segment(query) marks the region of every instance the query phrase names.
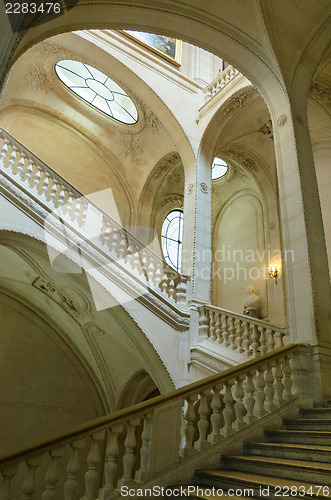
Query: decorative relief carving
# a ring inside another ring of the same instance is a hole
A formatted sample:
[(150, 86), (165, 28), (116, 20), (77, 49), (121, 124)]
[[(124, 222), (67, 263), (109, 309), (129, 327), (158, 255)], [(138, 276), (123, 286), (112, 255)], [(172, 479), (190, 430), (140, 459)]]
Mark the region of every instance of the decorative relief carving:
[(170, 196), (166, 196), (160, 203), (158, 208), (162, 208), (170, 204), (176, 205), (178, 208), (182, 208), (184, 203), (184, 197), (181, 195), (168, 195)]
[(329, 108), (331, 107), (331, 90), (329, 86), (325, 84), (318, 82), (314, 82), (310, 89), (309, 94), (315, 100), (324, 107)]
[(46, 74), (45, 74), (43, 66), (40, 64), (36, 63), (36, 64), (32, 66), (25, 79), (22, 80), (22, 87), (25, 88), (25, 87), (29, 88), (33, 90), (40, 90), (44, 88), (46, 86), (47, 78)]
[(273, 139), (273, 132), (272, 123), (271, 119), (266, 122), (266, 123), (262, 125), (258, 131), (264, 135)]
[(94, 336), (96, 335), (100, 335), (101, 336), (105, 334), (105, 331), (96, 324), (94, 323), (89, 323), (91, 324), (84, 325), (84, 329), (90, 334)]
[(257, 170), (257, 166), (255, 162), (247, 153), (233, 149), (228, 149), (223, 152), (223, 155), (226, 156), (235, 161), (244, 167), (248, 170), (252, 171), (256, 171)]
[(281, 127), (285, 125), (287, 121), (287, 116), (288, 115), (284, 114), (280, 116), (277, 121), (278, 126)]
[(176, 152), (172, 153), (171, 153), (163, 158), (159, 161), (155, 170), (154, 177), (155, 178), (159, 177), (162, 173), (166, 173), (168, 171), (180, 161), (180, 156)]
[(231, 98), (226, 102), (222, 108), (221, 113), (222, 118), (229, 116), (239, 109), (243, 107), (245, 103), (257, 93), (257, 89), (254, 87), (250, 87), (243, 89), (237, 93), (237, 95)]
[(276, 228), (276, 223), (275, 222), (271, 222), (269, 226), (271, 231), (274, 231)]
[(38, 276), (32, 283), (33, 286), (41, 291), (57, 303), (67, 312), (76, 319), (80, 314), (81, 312), (78, 305), (66, 294), (64, 292), (61, 288), (56, 286), (54, 282), (43, 277)]
[(200, 191), (205, 194), (208, 193), (208, 187), (206, 183), (202, 182), (200, 184)]
[(194, 186), (193, 182), (192, 184), (191, 182), (188, 187), (188, 193), (189, 195), (193, 192)]

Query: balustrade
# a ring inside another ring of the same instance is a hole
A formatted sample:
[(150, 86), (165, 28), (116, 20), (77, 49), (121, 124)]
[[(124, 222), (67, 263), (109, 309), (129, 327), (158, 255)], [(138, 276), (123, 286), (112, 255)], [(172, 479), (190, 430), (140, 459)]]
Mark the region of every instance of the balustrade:
[(199, 307), (199, 342), (211, 341), (248, 356), (256, 357), (258, 355), (263, 355), (285, 345), (287, 338), (287, 329), (273, 326), (268, 323), (261, 320), (238, 314), (208, 305)]
[[(140, 488), (145, 481), (161, 481), (164, 468), (156, 470), (151, 459), (165, 455), (169, 456), (169, 447), (174, 446), (172, 463), (166, 463), (166, 467), (178, 468), (180, 460), (187, 460), (276, 410), (299, 396), (305, 398), (307, 394), (307, 375), (310, 351), (308, 346), (290, 345), (248, 361), (239, 366), (177, 390), (93, 421), (58, 439), (3, 459), (0, 464), (2, 483), (0, 487), (0, 499), (7, 500), (14, 498), (30, 499), (35, 497), (44, 500), (63, 498), (67, 500), (108, 500), (119, 495), (121, 486)], [(163, 440), (164, 422), (159, 416), (164, 414), (164, 407), (168, 415), (167, 438)], [(181, 429), (176, 428), (175, 422), (179, 423)], [(182, 442), (178, 436), (183, 436)]]
[[(127, 230), (104, 213), (64, 179), (7, 132), (0, 128), (0, 168), (4, 175), (20, 187), (22, 191), (29, 195), (36, 204), (40, 204), (50, 214), (54, 216), (53, 222), (57, 222), (63, 225), (62, 233), (66, 235), (66, 229), (72, 229), (78, 236), (77, 245), (81, 237), (85, 236), (85, 243), (92, 245), (110, 257), (110, 261), (140, 280), (148, 291), (152, 289), (172, 303), (176, 303), (181, 308), (186, 307), (186, 288), (188, 277), (179, 274), (165, 263), (162, 259)], [(99, 234), (89, 237), (88, 224), (88, 218), (89, 206), (101, 216), (101, 225)], [(105, 261), (100, 255), (100, 266), (103, 267)], [(50, 224), (47, 230), (51, 230)]]
[(219, 73), (215, 79), (204, 89), (204, 95), (205, 93), (204, 99), (206, 103), (208, 101), (229, 83), (238, 74), (240, 74), (237, 69), (230, 65), (228, 65), (223, 71)]

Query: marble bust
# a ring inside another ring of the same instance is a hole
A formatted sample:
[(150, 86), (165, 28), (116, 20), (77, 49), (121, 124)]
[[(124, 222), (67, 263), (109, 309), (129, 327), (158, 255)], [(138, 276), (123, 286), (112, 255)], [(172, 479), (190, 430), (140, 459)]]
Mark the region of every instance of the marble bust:
[(249, 285), (246, 289), (246, 298), (244, 304), (244, 309), (243, 314), (258, 318), (258, 311), (260, 304), (260, 298), (256, 293), (255, 295), (255, 290), (253, 286)]

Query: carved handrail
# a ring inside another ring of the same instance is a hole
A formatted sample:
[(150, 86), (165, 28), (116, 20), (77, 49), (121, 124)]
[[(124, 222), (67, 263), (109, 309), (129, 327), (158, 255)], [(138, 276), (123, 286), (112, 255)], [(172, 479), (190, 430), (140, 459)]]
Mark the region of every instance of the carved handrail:
[[(0, 460), (0, 468), (2, 476), (2, 498), (18, 498), (24, 492), (23, 498), (30, 498), (33, 493), (58, 492), (57, 498), (62, 497), (64, 491), (66, 499), (80, 498), (105, 500), (118, 495), (122, 486), (138, 487), (151, 481), (161, 485), (163, 471), (178, 467), (181, 460), (186, 460), (272, 412), (299, 397), (306, 398), (308, 394), (309, 346), (291, 344), (213, 376), (107, 416), (99, 418), (78, 427), (71, 432), (25, 450), (20, 451)], [(119, 442), (123, 443), (124, 450), (120, 453)], [(37, 477), (38, 470), (43, 477)], [(48, 494), (41, 498), (49, 498)]]
[(222, 72), (218, 73), (216, 77), (203, 91), (205, 95), (203, 100), (206, 102), (209, 100), (217, 93), (227, 85), (230, 81), (234, 79), (237, 74), (240, 74), (238, 70), (229, 64)]
[(210, 305), (199, 306), (199, 342), (207, 340), (211, 341), (248, 356), (255, 356), (266, 353), (283, 346), (287, 343), (288, 331), (288, 327), (278, 327), (262, 320), (245, 315), (236, 313)]
[[(109, 262), (115, 263), (124, 270), (130, 270), (131, 276), (139, 278), (147, 287), (155, 290), (169, 301), (182, 307), (186, 305), (186, 285), (189, 277), (178, 273), (150, 248), (146, 247), (139, 239), (104, 212), (67, 181), (16, 139), (4, 129), (0, 129), (0, 166), (3, 173), (8, 179), (16, 184), (37, 204), (41, 205), (51, 216), (48, 220), (48, 231), (53, 222), (54, 226), (61, 229), (57, 231), (57, 236), (67, 242), (69, 233), (73, 239), (73, 247), (84, 244), (84, 251), (89, 246), (95, 246), (105, 254)], [(89, 238), (92, 228), (88, 229), (91, 211), (94, 218), (92, 226), (93, 238)], [(100, 266), (104, 265), (106, 259), (100, 256)]]

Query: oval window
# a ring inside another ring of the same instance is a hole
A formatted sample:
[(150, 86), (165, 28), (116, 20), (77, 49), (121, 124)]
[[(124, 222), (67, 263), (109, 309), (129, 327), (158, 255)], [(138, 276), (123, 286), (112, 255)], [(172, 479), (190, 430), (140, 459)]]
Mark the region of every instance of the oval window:
[(220, 158), (216, 157), (215, 157), (213, 161), (212, 168), (212, 180), (215, 180), (221, 178), (226, 174), (228, 170), (228, 166), (226, 162)]
[(168, 214), (163, 223), (161, 233), (161, 241), (162, 249), (165, 261), (178, 272), (182, 271), (181, 270), (182, 243), (183, 221), (183, 214), (182, 210), (173, 210)]
[(138, 118), (138, 112), (132, 100), (120, 86), (103, 73), (96, 69), (82, 62), (71, 60), (62, 60), (55, 64), (55, 70), (58, 77), (70, 90), (96, 108), (117, 121), (127, 124), (133, 124), (137, 122)]

